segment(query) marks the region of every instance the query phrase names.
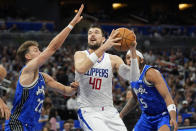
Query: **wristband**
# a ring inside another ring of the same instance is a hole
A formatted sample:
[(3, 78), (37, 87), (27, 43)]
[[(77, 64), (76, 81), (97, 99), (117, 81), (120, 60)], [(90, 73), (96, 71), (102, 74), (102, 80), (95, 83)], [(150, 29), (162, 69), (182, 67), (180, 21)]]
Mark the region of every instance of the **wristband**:
[(73, 27), (70, 23), (67, 27), (72, 30), (73, 28)]
[(168, 112), (173, 111), (177, 112), (176, 111), (176, 107), (175, 104), (171, 104), (167, 107), (168, 111)]
[(94, 52), (87, 57), (95, 64), (96, 63), (98, 59), (98, 58), (97, 56)]

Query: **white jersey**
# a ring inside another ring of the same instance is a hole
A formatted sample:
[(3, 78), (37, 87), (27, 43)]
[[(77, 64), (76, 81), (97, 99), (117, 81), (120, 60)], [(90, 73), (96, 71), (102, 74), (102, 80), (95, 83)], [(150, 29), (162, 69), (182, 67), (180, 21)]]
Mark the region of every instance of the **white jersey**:
[[(108, 53), (104, 53), (102, 60), (95, 63), (91, 69), (84, 74), (79, 74), (77, 71), (75, 77), (76, 82), (77, 81), (79, 81), (79, 89), (77, 99), (78, 106), (79, 108), (86, 107), (98, 107), (109, 106), (113, 106), (112, 87), (112, 80), (113, 76), (112, 67), (109, 55)], [(86, 49), (85, 51), (83, 51), (88, 57), (89, 53)]]

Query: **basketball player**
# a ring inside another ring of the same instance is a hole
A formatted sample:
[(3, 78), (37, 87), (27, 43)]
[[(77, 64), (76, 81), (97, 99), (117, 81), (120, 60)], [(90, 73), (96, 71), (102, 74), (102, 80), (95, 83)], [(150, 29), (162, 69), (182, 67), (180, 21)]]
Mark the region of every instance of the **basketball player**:
[[(129, 111), (133, 109), (136, 104), (136, 99), (138, 99), (142, 112), (142, 114), (139, 120), (135, 126), (134, 131), (169, 131), (172, 125), (173, 127), (174, 125), (174, 130), (177, 131), (178, 126), (176, 120), (176, 107), (172, 98), (169, 92), (169, 89), (167, 84), (160, 72), (154, 67), (149, 65), (144, 65), (144, 58), (142, 54), (138, 51), (137, 51), (139, 67), (141, 74), (139, 78), (139, 80), (131, 82), (132, 92), (134, 97), (131, 97), (123, 109), (120, 113), (120, 117), (123, 118)], [(132, 56), (130, 52), (131, 51), (128, 51), (126, 57), (126, 61), (128, 65), (133, 62), (129, 60)], [(133, 65), (136, 66), (138, 65)]]
[(13, 105), (13, 110), (12, 108), (10, 119), (6, 123), (6, 131), (35, 131), (41, 111), (44, 99), (45, 94), (44, 90), (46, 86), (50, 87), (58, 91), (62, 94), (66, 95), (70, 95), (74, 94), (77, 90), (78, 84), (75, 82), (71, 84), (71, 87), (65, 86), (60, 83), (56, 81), (50, 76), (45, 73), (39, 72), (39, 68), (55, 53), (57, 49), (61, 47), (68, 35), (72, 29), (82, 18), (81, 14), (84, 7), (85, 6), (81, 5), (80, 9), (69, 25), (65, 28), (55, 37), (53, 39), (45, 50), (41, 53), (38, 47), (38, 43), (34, 41), (27, 41), (22, 44), (17, 51), (18, 56), (27, 64), (22, 68), (17, 85), (15, 97)]
[[(88, 33), (88, 50), (82, 51), (77, 51), (74, 56), (75, 67), (76, 71), (76, 81), (79, 81), (79, 89), (77, 98), (77, 102), (79, 107), (78, 113), (78, 117), (80, 122), (80, 124), (85, 131), (91, 131), (89, 130), (98, 131), (125, 131), (127, 130), (122, 120), (120, 119), (118, 111), (114, 108), (113, 104), (112, 91), (112, 86), (113, 70), (117, 70), (120, 76), (126, 75), (128, 80), (133, 80), (138, 78), (132, 77), (137, 71), (139, 74), (139, 69), (134, 69), (124, 64), (123, 60), (120, 57), (106, 53), (106, 51), (115, 45), (121, 46), (121, 44), (117, 42), (121, 39), (116, 37), (119, 32), (114, 29), (104, 44), (105, 38), (102, 29), (98, 25), (94, 25), (89, 28)], [(131, 47), (130, 50), (133, 50), (132, 53), (135, 58), (133, 56), (133, 64), (137, 63), (135, 48)], [(131, 67), (137, 67), (136, 65)]]
[[(0, 109), (1, 117), (4, 118), (5, 117), (7, 121), (9, 118), (10, 114), (10, 110), (9, 109), (2, 99), (0, 97)], [(5, 77), (6, 77), (7, 73), (6, 69), (1, 65), (0, 66), (0, 84), (2, 82)]]

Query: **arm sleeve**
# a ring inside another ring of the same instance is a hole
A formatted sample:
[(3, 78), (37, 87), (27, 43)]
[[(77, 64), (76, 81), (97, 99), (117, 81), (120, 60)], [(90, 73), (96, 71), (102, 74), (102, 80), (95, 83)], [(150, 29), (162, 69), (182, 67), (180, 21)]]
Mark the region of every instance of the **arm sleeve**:
[(130, 67), (124, 64), (121, 64), (118, 71), (119, 75), (124, 79), (130, 81), (135, 81), (139, 80), (140, 72), (139, 73), (139, 68), (137, 59), (132, 59), (131, 61), (131, 65)]

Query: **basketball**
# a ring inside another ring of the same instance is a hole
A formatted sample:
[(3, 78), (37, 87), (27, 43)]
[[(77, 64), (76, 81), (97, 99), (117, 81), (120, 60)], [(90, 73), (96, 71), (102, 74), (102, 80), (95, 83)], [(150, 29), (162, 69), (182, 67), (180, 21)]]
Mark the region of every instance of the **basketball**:
[(7, 73), (6, 69), (1, 65), (0, 66), (0, 80), (2, 80), (6, 77)]
[(133, 31), (126, 28), (118, 28), (117, 30), (119, 31), (119, 35), (118, 33), (117, 37), (122, 37), (121, 41), (120, 39), (121, 46), (114, 46), (115, 49), (119, 51), (125, 51), (129, 50), (130, 47), (133, 46), (134, 43), (132, 42), (136, 40), (136, 37)]

